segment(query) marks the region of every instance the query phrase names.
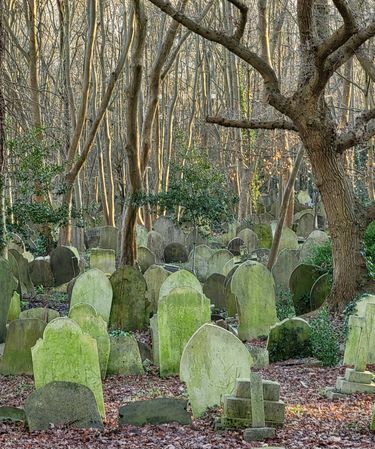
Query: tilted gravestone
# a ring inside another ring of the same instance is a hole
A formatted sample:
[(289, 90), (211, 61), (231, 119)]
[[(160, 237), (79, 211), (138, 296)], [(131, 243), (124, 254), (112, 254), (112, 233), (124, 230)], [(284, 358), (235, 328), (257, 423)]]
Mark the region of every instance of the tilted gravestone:
[(139, 330), (144, 329), (146, 324), (146, 283), (140, 271), (131, 266), (123, 266), (110, 276), (110, 280), (113, 291), (113, 297), (110, 318), (110, 327), (113, 329), (118, 329), (126, 331)]
[(44, 321), (37, 319), (19, 319), (12, 321), (9, 325), (6, 338), (3, 357), (0, 361), (0, 373), (5, 374), (20, 375), (24, 374), (31, 375), (33, 374), (33, 369), (31, 353), (31, 348), (34, 346), (38, 339), (42, 337), (46, 324)]
[(72, 247), (63, 246), (59, 246), (52, 251), (50, 258), (50, 262), (53, 275), (56, 287), (66, 283), (70, 281), (74, 278), (79, 275), (79, 261), (76, 253)]
[(19, 316), (19, 319), (37, 318), (47, 323), (60, 316), (59, 312), (55, 310), (48, 308), (39, 307), (37, 308), (33, 308), (22, 311)]
[(169, 276), (163, 283), (160, 288), (159, 295), (159, 300), (164, 296), (168, 295), (173, 289), (178, 288), (187, 287), (192, 288), (196, 290), (201, 293), (203, 293), (202, 287), (199, 281), (193, 274), (186, 270), (179, 270)]
[(227, 275), (224, 284), (226, 297), (225, 298), (226, 310), (228, 314), (229, 317), (235, 317), (238, 312), (238, 304), (236, 298), (231, 289), (231, 281), (234, 274), (240, 265), (239, 263), (238, 265), (234, 265)]
[(81, 274), (75, 281), (71, 294), (70, 308), (79, 303), (86, 303), (92, 305), (105, 322), (108, 323), (112, 304), (113, 292), (111, 283), (105, 274), (101, 271), (97, 269), (91, 269)]
[(282, 231), (279, 246), (278, 253), (279, 253), (284, 249), (290, 249), (297, 250), (299, 247), (298, 240), (297, 236), (294, 231), (286, 227), (284, 227)]
[(310, 295), (311, 289), (315, 282), (322, 274), (320, 267), (314, 265), (304, 264), (299, 264), (293, 271), (290, 277), (289, 286), (295, 310), (297, 315), (301, 315), (309, 312), (313, 310), (310, 300)]
[(272, 275), (266, 267), (258, 262), (248, 261), (239, 266), (233, 275), (231, 282), (231, 291), (235, 296), (237, 301), (238, 307), (239, 322), (238, 335), (241, 340), (246, 340), (268, 335), (269, 331), (269, 327), (277, 322), (275, 299), (275, 292), (274, 283)]
[(310, 306), (312, 311), (317, 309), (323, 305), (327, 298), (331, 290), (332, 281), (330, 273), (325, 273), (318, 278), (313, 285), (310, 292)]
[(147, 247), (155, 254), (156, 260), (157, 262), (161, 262), (164, 258), (164, 254), (165, 242), (162, 236), (162, 235), (155, 231), (151, 231), (148, 233), (147, 240)]
[(153, 254), (151, 250), (146, 247), (140, 246), (137, 250), (137, 260), (140, 268), (143, 274), (150, 266), (151, 266), (155, 264), (156, 260), (155, 254)]
[(10, 266), (7, 260), (1, 257), (0, 258), (0, 283), (1, 287), (0, 296), (0, 343), (3, 343), (5, 341), (6, 331), (6, 327), (8, 312), (14, 290), (17, 288), (17, 283), (14, 277)]
[(224, 274), (224, 267), (227, 262), (231, 259), (233, 258), (233, 256), (231, 252), (227, 250), (224, 249), (216, 251), (208, 260), (207, 263), (207, 277), (214, 273), (223, 274)]
[(186, 248), (183, 244), (176, 242), (174, 242), (167, 245), (164, 250), (164, 259), (166, 263), (183, 263), (188, 261), (188, 253)]
[(179, 370), (181, 354), (187, 342), (194, 332), (203, 324), (210, 321), (211, 314), (210, 309), (210, 302), (203, 294), (192, 288), (183, 287), (173, 289), (168, 295), (159, 298), (158, 313), (159, 363), (161, 376), (165, 376), (178, 374)]
[(21, 312), (21, 309), (20, 296), (18, 292), (14, 292), (12, 297), (8, 311), (7, 320), (8, 323), (13, 320), (18, 319)]
[(225, 284), (225, 276), (217, 273), (214, 273), (208, 278), (204, 284), (203, 289), (203, 293), (210, 299), (211, 303), (215, 305), (216, 308), (221, 309), (226, 309), (226, 296), (224, 282)]
[(110, 375), (140, 375), (144, 373), (139, 347), (135, 338), (133, 335), (110, 336), (111, 343), (110, 354), (108, 364), (107, 373)]
[(105, 412), (103, 394), (97, 345), (96, 340), (84, 333), (78, 324), (74, 321), (65, 317), (63, 318), (58, 318), (47, 324), (43, 334), (43, 339), (38, 340), (32, 350), (32, 355), (35, 387), (38, 389), (54, 381), (65, 381), (77, 383), (87, 386), (94, 394), (99, 412), (104, 418)]
[(296, 224), (296, 231), (297, 236), (306, 238), (314, 231), (315, 223), (315, 218), (313, 214), (309, 213), (304, 213), (298, 220)]
[(111, 249), (96, 248), (92, 248), (90, 252), (90, 268), (93, 269), (95, 268), (100, 270), (107, 274), (111, 275), (116, 269), (116, 262), (115, 251)]
[(199, 417), (209, 408), (220, 404), (225, 394), (231, 394), (234, 390), (237, 377), (248, 377), (253, 363), (250, 353), (240, 340), (231, 333), (222, 328), (212, 324), (204, 324), (191, 337), (185, 347), (181, 358), (180, 369), (180, 379), (186, 383), (189, 399), (195, 417)]
[(99, 413), (93, 392), (85, 386), (77, 383), (61, 381), (53, 381), (33, 392), (27, 399), (24, 407), (27, 419), (28, 427), (31, 432), (41, 430), (48, 430), (51, 424), (54, 426), (71, 426), (81, 428), (103, 428), (102, 420)]
[(34, 286), (31, 280), (29, 272), (29, 263), (27, 259), (22, 256), (19, 252), (14, 249), (10, 249), (8, 252), (8, 258), (13, 256), (16, 262), (18, 270), (16, 275), (16, 273), (13, 274), (18, 278), (19, 284), (19, 289), (20, 287), (19, 294), (25, 294), (34, 295), (35, 291)]
[(299, 263), (299, 250), (288, 249), (284, 249), (278, 254), (276, 262), (272, 268), (272, 272), (274, 279), (275, 283), (276, 293), (278, 294), (289, 291), (289, 280), (291, 275), (293, 271)]
[(207, 279), (208, 260), (215, 251), (206, 245), (202, 244), (197, 246), (189, 253), (189, 264), (192, 270), (194, 269), (194, 273), (201, 282), (203, 282)]
[(147, 286), (147, 297), (150, 304), (151, 311), (154, 313), (157, 313), (158, 304), (160, 288), (163, 283), (168, 277), (170, 273), (162, 267), (157, 265), (152, 265), (154, 266), (149, 267), (144, 274), (144, 278), (146, 282)]
[(227, 246), (227, 248), (233, 255), (234, 256), (239, 256), (241, 253), (242, 248), (244, 247), (245, 243), (243, 239), (239, 237), (236, 237), (230, 241)]
[(51, 267), (49, 258), (40, 257), (35, 259), (29, 264), (29, 268), (30, 276), (32, 282), (35, 286), (54, 287), (54, 279)]
[(96, 340), (98, 352), (101, 375), (102, 379), (105, 379), (110, 351), (110, 339), (107, 330), (107, 324), (92, 305), (85, 303), (80, 303), (71, 307), (69, 313), (69, 318), (75, 321), (79, 325), (83, 332)]

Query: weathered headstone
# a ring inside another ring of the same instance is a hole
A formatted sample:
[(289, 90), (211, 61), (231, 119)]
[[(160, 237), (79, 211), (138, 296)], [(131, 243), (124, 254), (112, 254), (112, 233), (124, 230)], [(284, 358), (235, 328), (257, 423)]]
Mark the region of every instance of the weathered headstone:
[(269, 331), (269, 327), (277, 322), (275, 299), (275, 289), (272, 275), (266, 267), (258, 262), (251, 261), (247, 261), (239, 266), (233, 275), (231, 282), (231, 291), (236, 297), (238, 305), (239, 324), (238, 335), (241, 340), (253, 339), (262, 336), (268, 335)]
[(236, 377), (249, 377), (252, 361), (251, 355), (238, 338), (228, 331), (212, 324), (205, 324), (195, 332), (186, 345), (181, 358), (180, 369), (180, 379), (186, 383), (189, 398), (194, 416), (199, 417), (209, 408), (221, 403), (225, 394), (231, 394), (234, 390)]
[(56, 381), (64, 381), (73, 382), (87, 386), (94, 394), (100, 415), (105, 416), (103, 393), (101, 381), (99, 360), (96, 340), (84, 333), (78, 324), (73, 319), (65, 318), (57, 318), (48, 324), (44, 330), (43, 339), (38, 340), (32, 350), (32, 355), (35, 387), (38, 389), (51, 382)]
[(299, 264), (293, 271), (290, 277), (289, 285), (295, 310), (297, 315), (301, 315), (309, 312), (313, 310), (310, 301), (310, 295), (311, 289), (315, 282), (322, 274), (320, 267), (314, 265), (304, 264)]
[(173, 221), (168, 218), (162, 216), (155, 221), (153, 226), (154, 230), (161, 234), (165, 242), (168, 243), (174, 242), (184, 244), (185, 242), (185, 237), (183, 231), (176, 226)]
[(24, 423), (26, 420), (26, 416), (24, 410), (20, 408), (9, 406), (0, 406), (0, 423), (8, 423), (10, 422), (15, 423), (19, 422)]
[(325, 273), (316, 280), (311, 289), (310, 294), (310, 306), (312, 311), (317, 309), (324, 304), (331, 290), (331, 277), (329, 273)]
[(297, 199), (299, 203), (305, 206), (310, 206), (312, 202), (311, 198), (307, 190), (301, 190), (297, 195)]
[(63, 246), (59, 246), (52, 251), (50, 258), (50, 262), (53, 275), (55, 283), (55, 286), (59, 286), (68, 282), (74, 278), (79, 275), (79, 260), (76, 253), (73, 251), (72, 247)]
[(164, 259), (166, 263), (183, 263), (188, 261), (188, 255), (186, 247), (182, 244), (177, 242), (174, 242), (167, 245), (164, 250)]
[(117, 252), (118, 231), (116, 227), (110, 226), (104, 226), (100, 228), (99, 239), (98, 247), (100, 248), (107, 249), (111, 249)]
[(253, 231), (251, 229), (245, 228), (239, 232), (237, 237), (238, 237), (243, 240), (248, 254), (252, 253), (251, 252), (259, 247), (259, 240), (257, 234)]
[(146, 282), (147, 286), (147, 297), (150, 304), (151, 310), (153, 313), (157, 313), (158, 304), (160, 288), (163, 283), (168, 277), (170, 273), (162, 267), (157, 265), (152, 265), (154, 266), (149, 267), (144, 274), (144, 278)]
[(271, 228), (269, 224), (261, 223), (257, 224), (255, 224), (251, 227), (256, 234), (258, 238), (259, 242), (259, 247), (264, 248), (268, 248), (270, 249), (272, 245), (272, 235)]
[(241, 258), (239, 257), (235, 257), (231, 259), (224, 265), (223, 271), (223, 275), (226, 276), (227, 276), (232, 269), (233, 267), (238, 266), (241, 264)]
[(147, 247), (148, 236), (148, 232), (144, 225), (137, 224), (136, 227), (136, 242), (138, 247), (140, 246)]
[(1, 287), (0, 296), (0, 343), (5, 342), (6, 330), (7, 316), (12, 296), (14, 291), (17, 287), (17, 283), (14, 277), (10, 266), (7, 260), (1, 257), (0, 258), (0, 283)]
[(158, 326), (158, 322), (157, 313), (150, 318), (150, 329), (152, 344), (153, 357), (153, 361), (156, 366), (159, 366), (159, 339)]
[(90, 252), (90, 268), (92, 269), (96, 268), (102, 271), (108, 275), (112, 274), (116, 269), (116, 264), (115, 251), (111, 249), (92, 248)]
[(137, 251), (138, 255), (137, 256), (137, 260), (140, 268), (143, 274), (150, 266), (151, 266), (155, 264), (156, 260), (155, 254), (153, 254), (151, 250), (146, 247), (140, 246)]
[(19, 316), (19, 319), (25, 319), (34, 318), (39, 319), (47, 323), (48, 323), (54, 319), (59, 317), (60, 315), (58, 311), (48, 308), (39, 307), (37, 308), (33, 308), (22, 311)]
[(309, 260), (313, 254), (315, 248), (322, 246), (329, 242), (329, 237), (324, 231), (316, 230), (309, 235), (304, 243), (303, 243), (300, 254), (300, 261), (303, 262), (309, 261)]
[(215, 273), (208, 277), (208, 278), (205, 282), (203, 288), (203, 292), (207, 298), (209, 298), (212, 304), (214, 304), (216, 308), (221, 309), (226, 309), (226, 295), (224, 283), (225, 283), (225, 276), (217, 273)]
[(97, 269), (91, 269), (81, 274), (75, 281), (71, 294), (70, 308), (79, 303), (86, 303), (92, 305), (101, 317), (108, 323), (110, 314), (113, 294), (111, 283), (103, 272)]
[(204, 293), (202, 287), (198, 280), (193, 274), (186, 270), (179, 270), (169, 276), (163, 283), (160, 288), (159, 295), (159, 300), (164, 296), (168, 295), (173, 289), (178, 288), (184, 288), (182, 287), (192, 288), (196, 290), (200, 293)]
[(147, 240), (147, 246), (155, 255), (157, 263), (162, 261), (164, 257), (164, 253), (165, 243), (163, 238), (162, 235), (155, 231), (151, 231), (148, 233)]
[(118, 336), (111, 336), (111, 346), (108, 364), (107, 373), (111, 375), (140, 375), (144, 373), (141, 356), (137, 342), (133, 335), (120, 335)]
[(21, 312), (20, 296), (18, 292), (14, 292), (12, 297), (8, 311), (7, 320), (8, 323), (13, 320), (18, 319)]
[(313, 213), (304, 213), (304, 214), (300, 216), (296, 222), (296, 231), (297, 236), (306, 238), (314, 231), (315, 223), (315, 218)]
[(266, 248), (260, 248), (253, 250), (250, 255), (250, 259), (253, 260), (255, 260), (261, 263), (266, 266), (268, 262), (270, 254), (270, 250)]
[(29, 270), (32, 283), (36, 286), (53, 287), (55, 283), (54, 284), (54, 279), (50, 263), (49, 257), (38, 257), (32, 261), (29, 265)]
[(223, 274), (224, 274), (224, 267), (227, 262), (231, 259), (233, 258), (233, 256), (231, 252), (227, 250), (224, 249), (216, 251), (208, 260), (207, 263), (207, 277), (214, 273)]
[(281, 235), (278, 252), (280, 253), (283, 249), (291, 249), (295, 250), (299, 248), (298, 240), (297, 236), (294, 231), (289, 228), (285, 227), (284, 227)]
[(299, 263), (299, 250), (285, 249), (278, 253), (277, 259), (272, 269), (272, 273), (274, 278), (275, 283), (276, 293), (279, 294), (283, 292), (287, 292), (289, 289), (289, 280), (292, 273)]
[(186, 287), (174, 288), (169, 294), (159, 299), (158, 311), (159, 357), (160, 375), (163, 376), (178, 374), (179, 370), (181, 354), (188, 340), (199, 327), (210, 320), (211, 315), (210, 310), (210, 302), (203, 294), (192, 288)]
[(241, 254), (241, 250), (245, 243), (243, 239), (239, 237), (235, 237), (235, 238), (231, 240), (228, 244), (227, 248), (233, 255), (234, 256), (238, 256)]
[(29, 269), (29, 263), (27, 259), (22, 256), (19, 252), (14, 249), (9, 249), (8, 254), (8, 258), (14, 257), (18, 269), (16, 274), (14, 273), (19, 282), (19, 289), (20, 287), (19, 294), (25, 294), (34, 295), (35, 291), (34, 286), (30, 278)]
[(124, 266), (113, 273), (110, 279), (113, 291), (113, 297), (110, 318), (110, 327), (114, 329), (119, 329), (127, 331), (144, 329), (146, 322), (146, 283), (140, 271), (131, 266)]
[(59, 381), (54, 381), (34, 391), (27, 399), (24, 406), (27, 419), (28, 427), (31, 432), (39, 430), (48, 430), (51, 424), (54, 426), (71, 426), (81, 428), (103, 428), (102, 420), (99, 413), (93, 392), (87, 387), (81, 384), (71, 382)]
[(215, 251), (206, 245), (202, 244), (197, 246), (189, 253), (189, 264), (193, 270), (193, 264), (194, 266), (194, 270), (197, 277), (202, 283), (207, 279), (208, 260)]

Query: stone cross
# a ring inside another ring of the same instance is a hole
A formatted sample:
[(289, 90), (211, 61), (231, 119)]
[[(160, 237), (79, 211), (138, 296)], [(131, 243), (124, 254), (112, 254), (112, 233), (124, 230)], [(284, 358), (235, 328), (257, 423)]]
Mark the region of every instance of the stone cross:
[(265, 421), (264, 404), (263, 391), (262, 376), (258, 373), (251, 373), (250, 376), (251, 381), (250, 385), (251, 393), (251, 400), (252, 422), (252, 427), (257, 428), (261, 427), (265, 427)]
[(355, 371), (365, 371), (367, 363), (368, 343), (368, 336), (366, 326), (366, 322), (365, 318), (355, 317), (355, 323), (352, 323), (357, 327), (358, 337), (358, 344), (356, 358), (354, 366)]

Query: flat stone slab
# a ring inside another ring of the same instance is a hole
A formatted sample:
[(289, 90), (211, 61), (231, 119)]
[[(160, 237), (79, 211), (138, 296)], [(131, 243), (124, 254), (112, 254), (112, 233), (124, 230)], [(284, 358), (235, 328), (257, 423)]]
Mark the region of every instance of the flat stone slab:
[(375, 394), (375, 383), (367, 384), (354, 382), (350, 382), (346, 381), (344, 377), (339, 377), (336, 382), (336, 388), (339, 393), (349, 394), (360, 393), (364, 393)]
[(275, 429), (271, 427), (261, 427), (259, 428), (251, 428), (245, 429), (243, 436), (243, 439), (248, 442), (253, 441), (261, 441), (266, 439), (273, 438), (275, 435)]
[(4, 406), (0, 407), (0, 423), (3, 422), (25, 422), (26, 420), (26, 416), (24, 410), (20, 408), (9, 406)]
[(371, 384), (374, 378), (374, 374), (372, 372), (366, 371), (357, 371), (354, 369), (347, 368), (345, 372), (345, 380), (349, 382), (368, 384)]
[(187, 410), (187, 401), (183, 399), (169, 398), (157, 398), (149, 400), (136, 401), (120, 407), (118, 424), (121, 426), (129, 424), (137, 426), (142, 426), (146, 424), (162, 424), (175, 422), (184, 425), (191, 425), (191, 417)]

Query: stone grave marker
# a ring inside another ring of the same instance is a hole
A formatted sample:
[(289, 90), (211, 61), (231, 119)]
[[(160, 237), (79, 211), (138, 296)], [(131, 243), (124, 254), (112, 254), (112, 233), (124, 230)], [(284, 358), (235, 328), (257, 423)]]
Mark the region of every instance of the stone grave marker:
[(293, 271), (290, 277), (289, 286), (295, 310), (297, 315), (301, 315), (314, 310), (310, 300), (310, 292), (315, 282), (322, 274), (320, 267), (314, 265), (304, 264), (299, 264)]
[(316, 247), (322, 246), (329, 242), (329, 238), (327, 234), (323, 231), (319, 230), (315, 230), (309, 235), (304, 243), (303, 243), (300, 254), (300, 262), (308, 262), (312, 256)]
[(182, 244), (177, 242), (174, 242), (167, 245), (166, 246), (164, 250), (164, 259), (166, 263), (183, 263), (188, 261), (188, 255), (186, 247)]
[(203, 245), (198, 245), (190, 252), (189, 257), (189, 264), (193, 270), (193, 264), (194, 268), (195, 274), (200, 281), (203, 282), (206, 280), (207, 276), (208, 264), (208, 260), (215, 251), (206, 245), (202, 244)]
[(286, 227), (284, 227), (282, 231), (281, 237), (280, 240), (278, 253), (279, 253), (284, 249), (290, 249), (295, 250), (299, 249), (298, 239), (297, 236), (294, 231)]
[(19, 291), (20, 295), (23, 294), (34, 295), (35, 293), (34, 286), (30, 278), (29, 269), (29, 263), (27, 259), (22, 256), (17, 250), (13, 249), (9, 249), (8, 254), (8, 259), (12, 257), (15, 259), (15, 264), (17, 268), (16, 272), (14, 272), (15, 277), (19, 280)]
[(8, 311), (7, 320), (8, 323), (16, 319), (18, 319), (21, 312), (20, 296), (18, 292), (15, 291), (13, 294)]
[(116, 253), (117, 249), (118, 235), (118, 231), (116, 227), (110, 226), (104, 226), (100, 228), (99, 236), (99, 240), (98, 247), (100, 248), (107, 249), (111, 249), (115, 251)]
[(162, 267), (157, 265), (152, 265), (154, 266), (149, 267), (144, 274), (144, 278), (146, 282), (147, 288), (147, 297), (150, 304), (151, 310), (154, 314), (157, 313), (158, 303), (160, 290), (162, 283), (169, 277), (170, 273)]
[(163, 283), (160, 288), (159, 295), (159, 300), (164, 296), (168, 295), (173, 289), (178, 288), (188, 287), (195, 289), (200, 293), (204, 293), (202, 287), (198, 280), (193, 274), (186, 270), (180, 270), (173, 273), (169, 276), (166, 279)]
[(156, 260), (155, 254), (153, 254), (151, 250), (146, 247), (140, 246), (137, 251), (138, 251), (137, 260), (140, 268), (143, 274), (150, 266), (151, 266), (155, 264)]
[(164, 260), (164, 253), (165, 243), (163, 238), (162, 235), (155, 231), (151, 231), (148, 233), (147, 240), (147, 246), (151, 252), (155, 254), (156, 260), (158, 262), (160, 262)]
[(231, 259), (233, 258), (233, 256), (231, 252), (225, 249), (224, 249), (216, 251), (214, 254), (213, 253), (207, 262), (207, 277), (214, 273), (223, 274), (224, 274), (224, 267), (227, 262)]
[(39, 307), (37, 308), (33, 308), (22, 311), (19, 316), (19, 319), (28, 319), (30, 318), (39, 319), (47, 323), (48, 323), (54, 319), (59, 317), (60, 315), (58, 311), (48, 308)]
[(208, 277), (208, 278), (205, 282), (203, 288), (203, 292), (207, 298), (209, 298), (212, 304), (214, 304), (217, 309), (226, 309), (226, 295), (224, 283), (225, 283), (225, 276), (217, 273), (215, 273)]
[(50, 263), (50, 257), (38, 257), (32, 261), (29, 265), (30, 276), (32, 283), (36, 286), (53, 287), (55, 283)]
[(96, 269), (100, 270), (106, 274), (111, 275), (116, 269), (116, 262), (115, 251), (111, 249), (92, 248), (90, 252), (90, 269)]
[(119, 335), (110, 337), (111, 340), (110, 351), (107, 373), (111, 375), (140, 375), (144, 373), (140, 351), (136, 340), (133, 335)]
[(306, 238), (314, 231), (315, 225), (315, 219), (314, 214), (306, 211), (302, 211), (304, 212), (296, 221), (296, 226), (295, 224), (296, 231), (295, 231), (298, 237), (302, 237)]
[(154, 230), (161, 234), (163, 238), (166, 243), (178, 243), (185, 244), (185, 236), (182, 230), (175, 225), (172, 220), (166, 217), (161, 216), (155, 221), (153, 226)]
[(250, 254), (251, 252), (259, 247), (259, 240), (257, 234), (253, 231), (251, 229), (245, 228), (238, 233), (237, 237), (238, 237), (243, 240), (246, 248), (247, 253)]
[(240, 256), (241, 254), (241, 250), (245, 244), (244, 240), (239, 237), (235, 237), (229, 242), (227, 248), (233, 255), (234, 256)]
[(144, 246), (142, 247), (147, 247), (148, 237), (148, 232), (144, 225), (137, 224), (136, 227), (136, 241), (137, 247)]
[(285, 249), (278, 253), (277, 259), (272, 269), (272, 273), (274, 278), (275, 283), (276, 293), (278, 294), (289, 291), (289, 280), (292, 273), (299, 263), (299, 250)]
[(255, 224), (251, 227), (256, 234), (258, 238), (259, 242), (259, 247), (262, 248), (266, 248), (270, 249), (272, 245), (272, 233), (270, 225), (265, 223), (257, 223), (259, 224)]
[(311, 289), (310, 294), (310, 300), (311, 310), (315, 310), (322, 306), (326, 300), (331, 290), (331, 276), (327, 273), (325, 273), (316, 280)]
[(6, 331), (6, 327), (8, 312), (12, 297), (14, 292), (17, 287), (17, 283), (13, 275), (10, 265), (6, 259), (0, 257), (0, 283), (1, 287), (0, 296), (0, 343), (3, 343), (5, 341)]
[(74, 278), (79, 275), (79, 259), (74, 251), (72, 247), (64, 246), (59, 246), (52, 251), (50, 258), (50, 263), (56, 287), (66, 283), (70, 281)]

